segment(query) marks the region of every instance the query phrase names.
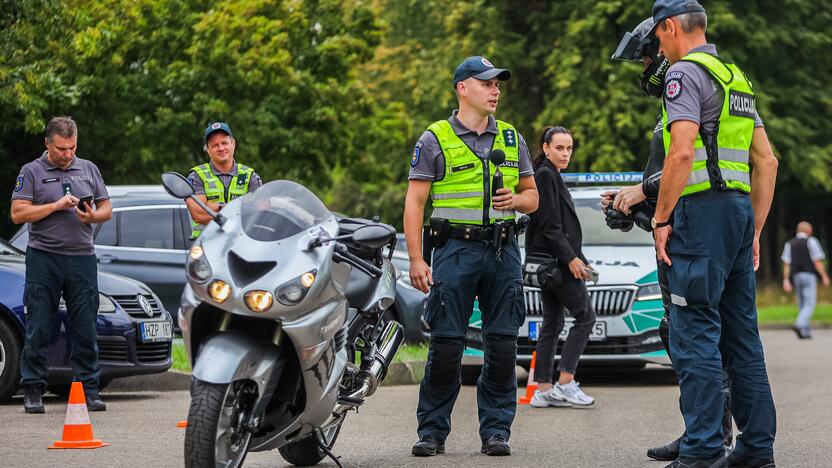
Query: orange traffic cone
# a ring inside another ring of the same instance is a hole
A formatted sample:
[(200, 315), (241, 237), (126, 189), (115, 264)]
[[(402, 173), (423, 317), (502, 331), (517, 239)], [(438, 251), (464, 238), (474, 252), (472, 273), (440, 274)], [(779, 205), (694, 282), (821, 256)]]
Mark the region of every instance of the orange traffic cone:
[(98, 439), (94, 439), (93, 432), (87, 409), (83, 386), (82, 382), (73, 382), (71, 387), (63, 431), (62, 439), (54, 443), (49, 449), (93, 449), (110, 445)]
[(538, 383), (534, 381), (534, 371), (536, 363), (536, 351), (533, 351), (531, 363), (528, 377), (525, 396), (518, 399), (518, 404), (524, 405), (529, 404), (534, 394), (538, 387)]

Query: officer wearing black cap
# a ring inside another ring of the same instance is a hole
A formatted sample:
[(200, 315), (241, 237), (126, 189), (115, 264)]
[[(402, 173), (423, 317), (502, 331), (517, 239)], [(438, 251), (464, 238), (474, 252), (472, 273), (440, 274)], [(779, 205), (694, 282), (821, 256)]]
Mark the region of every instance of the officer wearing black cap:
[[(659, 258), (670, 266), (668, 282), (671, 294), (670, 351), (679, 380), (686, 432), (680, 444), (679, 457), (669, 467), (774, 467), (773, 446), (777, 421), (757, 325), (754, 270), (759, 266), (759, 237), (770, 207), (778, 165), (755, 107), (755, 90), (739, 66), (719, 56), (714, 45), (706, 43), (707, 17), (703, 7), (693, 0), (657, 0), (653, 8), (653, 30), (660, 43), (660, 51), (671, 63), (665, 78), (663, 101), (663, 139), (666, 155), (657, 205), (652, 223)], [(725, 461), (722, 439), (723, 396), (721, 390), (723, 364), (729, 371), (731, 383), (731, 408), (741, 434), (737, 438), (736, 447)]]
[[(211, 209), (218, 211), (228, 202), (256, 189), (262, 185), (260, 177), (252, 168), (235, 162), (234, 156), (236, 147), (236, 142), (228, 124), (221, 122), (216, 122), (209, 125), (204, 131), (203, 148), (209, 155), (210, 162), (192, 168), (188, 179), (194, 189), (196, 196), (206, 202)], [(211, 221), (211, 217), (193, 200), (185, 200), (192, 219), (192, 239), (196, 239), (201, 233), (207, 223)]]
[[(609, 227), (627, 232), (634, 224), (651, 233), (650, 218), (653, 217), (657, 200), (665, 154), (663, 142), (663, 127), (661, 114), (657, 123), (653, 131), (650, 154), (641, 184), (623, 188), (618, 191), (609, 191), (602, 194), (602, 205), (611, 207), (605, 210), (607, 223)], [(663, 96), (665, 74), (671, 63), (658, 52), (659, 47), (658, 40), (650, 32), (653, 26), (653, 18), (649, 17), (643, 21), (631, 32), (625, 33), (612, 57), (613, 60), (643, 62), (643, 72), (640, 79), (640, 87), (645, 94), (659, 99)], [(668, 336), (671, 300), (668, 282), (669, 266), (657, 259), (658, 282), (665, 312), (659, 327), (659, 334), (668, 353), (670, 352)], [(730, 382), (726, 375), (723, 380), (723, 392), (725, 396), (723, 420), (723, 440), (727, 451), (733, 446), (733, 425), (729, 403)], [(671, 461), (678, 458), (680, 444), (684, 435), (666, 444), (649, 449), (647, 453), (648, 457), (658, 460)]]
[[(422, 135), (413, 149), (404, 217), (404, 226), (410, 260), (410, 280), (415, 287), (430, 294), (424, 319), (431, 331), (428, 359), (421, 384), (417, 411), (419, 440), (411, 450), (414, 456), (430, 456), (444, 452), (444, 442), (450, 431), (451, 414), (461, 383), (461, 362), (469, 320), (476, 297), (482, 316), (484, 363), (477, 385), (482, 452), (488, 455), (510, 455), (509, 436), (516, 409), (516, 337), (525, 317), (525, 312), (515, 212), (528, 213), (537, 210), (538, 200), (529, 153), (525, 141), (512, 125), (494, 118), (500, 94), (499, 83), (510, 78), (509, 70), (495, 68), (485, 57), (474, 56), (466, 58), (455, 70), (453, 83), (460, 107), (448, 119), (435, 122)], [(434, 207), (423, 245), (422, 228), (424, 208), (429, 196)], [(431, 269), (427, 262), (431, 261), (430, 244), (434, 247)]]

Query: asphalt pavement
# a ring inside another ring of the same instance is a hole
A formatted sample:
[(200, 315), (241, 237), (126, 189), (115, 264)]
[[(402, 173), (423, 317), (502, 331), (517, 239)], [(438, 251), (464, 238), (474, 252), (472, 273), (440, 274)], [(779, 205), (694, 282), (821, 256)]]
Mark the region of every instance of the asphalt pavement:
[[(476, 388), (463, 386), (453, 416), (453, 431), (446, 442), (447, 454), (423, 460), (409, 456), (415, 439), (418, 386), (382, 387), (357, 414), (350, 414), (333, 451), (345, 467), (437, 466), (472, 467), (496, 466), (551, 467), (665, 467), (665, 463), (648, 460), (645, 455), (646, 448), (675, 438), (684, 430), (677, 406), (678, 390), (672, 373), (658, 367), (634, 371), (579, 371), (578, 378), (586, 392), (598, 400), (594, 407), (583, 409), (541, 409), (519, 406), (511, 440), (513, 455), (509, 458), (491, 458), (479, 454), (480, 442), (477, 431)], [(184, 430), (176, 428), (176, 421), (186, 417), (189, 403), (188, 392), (170, 392), (104, 392), (109, 411), (91, 414), (96, 437), (112, 445), (97, 450), (47, 450), (48, 446), (60, 436), (67, 405), (55, 397), (46, 398), (46, 415), (24, 415), (21, 400), (0, 406), (0, 467), (182, 467)], [(762, 331), (778, 415), (776, 458), (780, 467), (811, 467), (832, 466), (832, 330), (817, 330), (813, 340), (800, 341), (789, 331)], [(276, 451), (249, 454), (245, 467), (288, 466)], [(326, 459), (321, 466), (335, 466)]]

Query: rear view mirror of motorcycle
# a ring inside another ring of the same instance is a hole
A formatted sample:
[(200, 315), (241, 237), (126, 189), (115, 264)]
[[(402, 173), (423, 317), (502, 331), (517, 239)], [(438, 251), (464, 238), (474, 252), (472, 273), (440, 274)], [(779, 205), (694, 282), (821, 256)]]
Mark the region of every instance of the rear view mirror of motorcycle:
[(184, 176), (175, 172), (164, 172), (161, 177), (163, 186), (168, 194), (176, 198), (183, 199), (190, 198), (195, 202), (221, 226), (225, 223), (225, 219), (223, 216), (209, 208), (203, 201), (194, 196), (194, 189)]
[(393, 238), (395, 238), (396, 232), (388, 227), (380, 224), (361, 226), (352, 233), (352, 240), (360, 245), (369, 248), (378, 248), (390, 243)]

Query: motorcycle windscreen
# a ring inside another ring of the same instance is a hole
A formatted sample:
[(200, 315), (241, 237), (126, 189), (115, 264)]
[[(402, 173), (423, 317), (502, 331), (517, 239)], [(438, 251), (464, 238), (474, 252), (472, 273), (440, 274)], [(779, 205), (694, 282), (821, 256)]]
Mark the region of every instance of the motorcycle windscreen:
[(332, 215), (325, 206), (313, 193), (303, 186), (294, 182), (285, 180), (279, 180), (267, 183), (241, 199), (241, 214), (243, 230), (250, 237), (259, 241), (274, 241), (288, 238), (319, 224)]

